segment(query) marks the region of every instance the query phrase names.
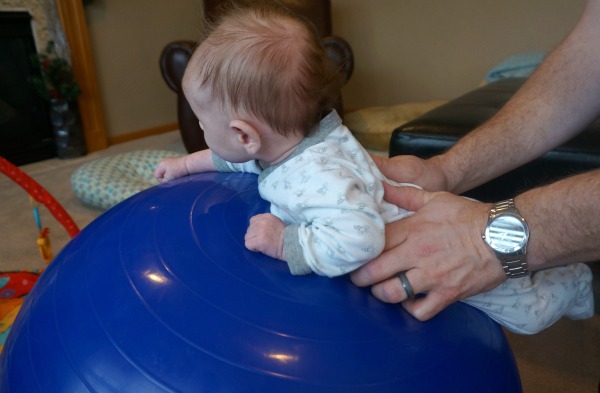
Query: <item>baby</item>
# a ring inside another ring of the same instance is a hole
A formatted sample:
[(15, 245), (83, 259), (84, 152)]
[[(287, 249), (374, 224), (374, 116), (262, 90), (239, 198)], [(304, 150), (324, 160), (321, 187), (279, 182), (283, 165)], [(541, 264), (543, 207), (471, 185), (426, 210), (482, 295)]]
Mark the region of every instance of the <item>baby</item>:
[[(317, 33), (311, 25), (281, 6), (274, 4), (249, 3), (253, 5), (234, 7), (212, 26), (207, 37), (195, 51), (185, 72), (182, 85), (185, 94), (204, 131), (209, 149), (178, 158), (164, 159), (153, 173), (158, 180), (165, 181), (194, 173), (209, 171), (239, 171), (257, 173), (260, 196), (271, 203), (271, 212), (252, 217), (245, 238), (246, 247), (286, 262), (292, 274), (315, 273), (331, 277), (345, 274), (356, 269), (383, 251), (385, 224), (406, 217), (412, 213), (383, 200), (382, 181), (386, 181), (369, 155), (343, 124), (337, 113), (329, 109), (338, 97), (340, 85), (339, 74), (332, 68)], [(538, 272), (536, 276), (510, 280), (492, 291), (465, 300), (513, 331), (531, 333), (545, 328), (565, 314), (579, 319), (593, 313), (589, 269), (584, 264)], [(549, 281), (562, 285), (548, 286)]]

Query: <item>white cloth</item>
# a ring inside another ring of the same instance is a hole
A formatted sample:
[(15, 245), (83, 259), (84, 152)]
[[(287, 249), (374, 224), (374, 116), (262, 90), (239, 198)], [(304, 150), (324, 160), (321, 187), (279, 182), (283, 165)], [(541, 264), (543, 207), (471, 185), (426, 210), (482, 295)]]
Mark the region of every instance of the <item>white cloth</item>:
[(521, 334), (533, 334), (541, 331), (555, 323), (563, 316), (576, 320), (589, 318), (594, 315), (594, 304), (591, 269), (585, 264), (579, 263), (552, 268), (536, 272), (529, 276), (513, 279), (509, 279), (502, 284), (490, 291), (467, 298), (462, 301), (483, 311), (489, 316), (511, 331)]
[[(348, 130), (335, 111), (326, 117), (285, 161), (263, 170), (255, 161), (234, 165), (213, 155), (216, 167), (222, 171), (239, 171), (259, 174), (259, 190), (261, 197), (271, 203), (271, 212), (286, 223), (284, 258), (293, 274), (307, 274), (311, 272), (332, 277), (344, 274), (356, 269), (375, 257), (384, 249), (384, 224), (407, 217), (413, 213), (384, 201), (381, 181), (385, 179), (369, 155)], [(576, 320), (593, 316), (592, 273), (584, 263), (540, 271), (531, 276), (508, 280), (493, 290), (462, 300), (479, 309), (510, 330), (522, 334), (533, 334), (551, 325), (564, 315)]]

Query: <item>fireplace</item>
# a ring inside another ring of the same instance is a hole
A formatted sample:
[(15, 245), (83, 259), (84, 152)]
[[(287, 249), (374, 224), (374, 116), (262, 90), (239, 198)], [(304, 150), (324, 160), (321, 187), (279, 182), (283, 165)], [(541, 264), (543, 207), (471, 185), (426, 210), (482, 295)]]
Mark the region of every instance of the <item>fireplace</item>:
[(37, 51), (29, 12), (12, 12), (0, 12), (0, 155), (17, 165), (38, 161), (56, 156), (56, 151), (47, 103), (40, 98), (28, 81), (29, 76), (40, 73), (32, 65), (30, 59)]

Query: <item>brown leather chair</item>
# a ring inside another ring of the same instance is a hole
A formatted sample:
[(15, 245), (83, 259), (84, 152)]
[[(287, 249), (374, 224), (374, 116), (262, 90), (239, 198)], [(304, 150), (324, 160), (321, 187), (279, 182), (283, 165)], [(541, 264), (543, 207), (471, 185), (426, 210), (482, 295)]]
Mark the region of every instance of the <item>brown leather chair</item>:
[[(181, 134), (186, 150), (192, 152), (207, 148), (202, 130), (196, 118), (183, 94), (181, 87), (181, 81), (188, 62), (196, 46), (196, 42), (186, 41), (176, 41), (168, 44), (163, 50), (160, 57), (160, 66), (162, 75), (169, 88), (177, 94), (178, 121)], [(313, 22), (323, 39), (323, 43), (328, 55), (343, 75), (345, 82), (351, 77), (354, 64), (353, 55), (350, 45), (342, 38), (332, 35), (331, 8), (330, 0), (281, 0), (289, 9)], [(209, 21), (216, 16), (221, 0), (204, 0), (204, 15)], [(340, 92), (340, 98), (336, 108), (341, 116), (343, 113), (343, 105)]]

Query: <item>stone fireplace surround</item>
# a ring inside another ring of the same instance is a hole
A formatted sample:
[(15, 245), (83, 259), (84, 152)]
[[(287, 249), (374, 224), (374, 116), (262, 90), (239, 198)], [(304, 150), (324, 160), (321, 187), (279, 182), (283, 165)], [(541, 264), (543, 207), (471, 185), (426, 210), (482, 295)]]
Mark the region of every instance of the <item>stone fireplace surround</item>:
[(32, 16), (32, 27), (38, 51), (45, 50), (48, 40), (54, 40), (62, 54), (71, 59), (74, 76), (80, 85), (82, 93), (78, 99), (78, 103), (88, 152), (104, 149), (108, 146), (106, 135), (103, 113), (92, 52), (90, 46), (83, 5), (83, 0), (0, 0), (0, 11), (28, 11)]
[(70, 55), (64, 33), (58, 17), (55, 0), (0, 0), (0, 12), (22, 11), (29, 12), (32, 18), (32, 29), (37, 49), (39, 53), (44, 51), (49, 41), (54, 41), (59, 55), (64, 58), (70, 59)]
[[(29, 77), (40, 74), (29, 58), (36, 53), (43, 51), (50, 40), (61, 43), (61, 37), (55, 33), (62, 31), (49, 24), (52, 19), (52, 10), (40, 3), (32, 8), (22, 2), (20, 7), (0, 5), (0, 72), (3, 76), (0, 82), (0, 155), (16, 165), (21, 165), (54, 157), (56, 156), (56, 145), (51, 123), (48, 103), (38, 95), (28, 81)], [(64, 48), (60, 48), (61, 56), (65, 57)]]

